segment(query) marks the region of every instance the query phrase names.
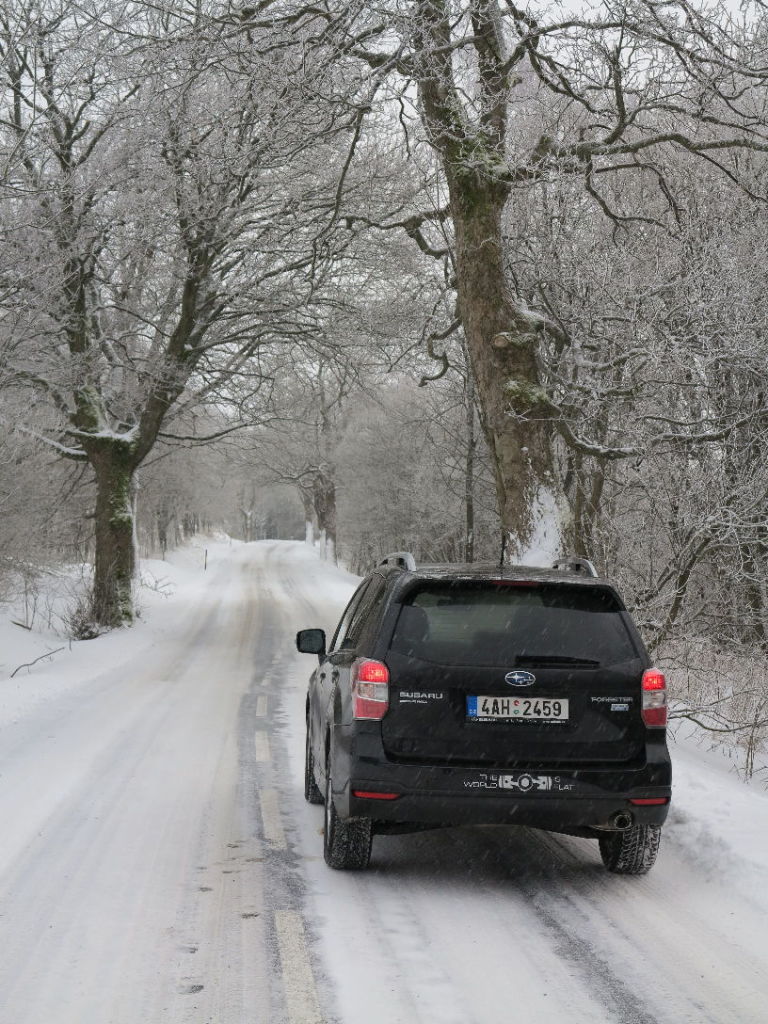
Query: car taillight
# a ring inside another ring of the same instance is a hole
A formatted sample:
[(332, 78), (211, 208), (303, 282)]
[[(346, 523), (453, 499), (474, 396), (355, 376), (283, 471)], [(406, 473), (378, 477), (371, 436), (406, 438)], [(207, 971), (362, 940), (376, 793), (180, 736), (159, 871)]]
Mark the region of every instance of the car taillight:
[(400, 795), (399, 793), (384, 792), (376, 791), (367, 791), (353, 790), (352, 795), (358, 798), (382, 800), (388, 801), (398, 799)]
[(389, 708), (389, 671), (384, 663), (368, 659), (359, 659), (353, 664), (352, 679), (352, 710), (354, 719), (381, 720)]
[(642, 719), (647, 727), (665, 727), (667, 723), (667, 706), (666, 683), (663, 673), (655, 669), (649, 669), (644, 672), (642, 679)]

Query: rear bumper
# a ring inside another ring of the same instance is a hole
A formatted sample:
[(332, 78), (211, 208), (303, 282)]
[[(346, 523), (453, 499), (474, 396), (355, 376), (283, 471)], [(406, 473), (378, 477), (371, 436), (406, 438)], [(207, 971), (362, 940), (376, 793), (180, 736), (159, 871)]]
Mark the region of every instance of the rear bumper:
[[(505, 769), (494, 770), (444, 766), (412, 765), (382, 761), (373, 764), (371, 757), (357, 757), (348, 750), (348, 772), (334, 773), (334, 802), (340, 817), (367, 817), (382, 823), (410, 825), (517, 824), (557, 831), (574, 832), (616, 827), (615, 815), (629, 813), (636, 824), (661, 824), (666, 820), (671, 794), (671, 766), (666, 747), (658, 744), (649, 749), (649, 759), (642, 767), (627, 769), (618, 766), (563, 771)], [(398, 794), (394, 799), (355, 796), (360, 792), (370, 794)], [(637, 804), (635, 800), (663, 800), (667, 803)]]
[(599, 829), (616, 829), (617, 815), (630, 814), (632, 824), (662, 824), (667, 816), (669, 804), (650, 806), (634, 806), (628, 798), (619, 795), (600, 799), (588, 798), (540, 798), (528, 796), (520, 798), (498, 797), (484, 798), (459, 795), (406, 793), (394, 800), (383, 801), (350, 796), (348, 803), (349, 816), (368, 817), (380, 823), (418, 826), (427, 824), (449, 826), (476, 824), (522, 825), (554, 831), (578, 833)]

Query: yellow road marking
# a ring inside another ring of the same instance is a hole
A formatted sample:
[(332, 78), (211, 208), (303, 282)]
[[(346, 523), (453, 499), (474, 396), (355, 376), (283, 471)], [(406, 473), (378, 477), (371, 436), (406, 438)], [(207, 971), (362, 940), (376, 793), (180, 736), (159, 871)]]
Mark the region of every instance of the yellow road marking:
[(308, 953), (303, 924), (300, 915), (291, 910), (277, 910), (274, 915), (281, 962), (287, 1011), (290, 1024), (323, 1024), (324, 1020), (322, 1016)]
[(260, 799), (262, 819), (265, 838), (276, 848), (286, 849), (287, 845), (285, 835), (283, 830), (277, 792), (271, 789), (265, 789), (260, 792)]
[(271, 753), (268, 734), (261, 730), (256, 730), (254, 737), (254, 742), (257, 762), (262, 763), (267, 763), (271, 761)]

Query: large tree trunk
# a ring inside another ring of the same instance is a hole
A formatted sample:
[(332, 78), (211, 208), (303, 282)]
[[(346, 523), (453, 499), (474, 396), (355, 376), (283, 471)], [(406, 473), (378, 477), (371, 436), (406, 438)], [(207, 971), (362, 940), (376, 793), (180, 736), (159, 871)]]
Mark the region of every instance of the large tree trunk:
[(474, 379), (468, 368), (466, 392), (465, 396), (467, 405), (466, 416), (466, 432), (465, 487), (465, 530), (464, 559), (466, 563), (474, 562), (475, 540), (475, 512), (474, 489), (476, 442), (475, 425), (475, 396)]
[(95, 558), (91, 613), (95, 622), (106, 627), (117, 627), (133, 621), (132, 588), (137, 564), (134, 525), (134, 503), (135, 457), (128, 444), (118, 443), (100, 444), (98, 452), (92, 452), (90, 457), (96, 476), (97, 493), (95, 513)]
[(456, 239), (456, 256), (459, 308), (479, 400), (482, 425), (492, 458), (502, 528), (510, 535), (518, 557), (530, 562), (547, 562), (560, 552), (567, 515), (565, 498), (555, 477), (551, 414), (538, 369), (536, 353), (543, 321), (511, 300), (503, 263), (501, 218), (506, 202), (506, 190), (462, 175), (448, 165), (448, 177)]
[(511, 293), (504, 265), (502, 218), (510, 195), (505, 148), (509, 76), (501, 34), (497, 27), (498, 9), (492, 0), (478, 0), (471, 13), (477, 61), (477, 104), (483, 111), (483, 118), (471, 118), (465, 109), (464, 88), (456, 84), (452, 59), (451, 9), (446, 0), (419, 0), (416, 12), (423, 56), (419, 86), (429, 140), (440, 155), (445, 172), (456, 239), (455, 258), (458, 305), (476, 385), (482, 425), (492, 458), (502, 527), (512, 541), (510, 553), (529, 563), (545, 563), (560, 552), (568, 516), (564, 490), (555, 477), (551, 409), (540, 378), (537, 356), (545, 321)]

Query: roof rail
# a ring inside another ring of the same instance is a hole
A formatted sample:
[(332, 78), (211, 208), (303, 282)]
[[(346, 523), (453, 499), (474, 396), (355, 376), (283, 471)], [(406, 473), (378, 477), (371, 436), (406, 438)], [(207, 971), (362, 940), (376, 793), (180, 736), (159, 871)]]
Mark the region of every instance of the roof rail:
[(378, 564), (379, 566), (388, 565), (395, 565), (400, 566), (409, 571), (415, 571), (416, 567), (415, 559), (412, 553), (408, 552), (395, 552), (388, 554), (381, 559)]
[(578, 575), (597, 577), (599, 575), (594, 565), (590, 560), (583, 558), (569, 555), (555, 561), (553, 568), (572, 572)]

